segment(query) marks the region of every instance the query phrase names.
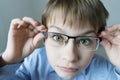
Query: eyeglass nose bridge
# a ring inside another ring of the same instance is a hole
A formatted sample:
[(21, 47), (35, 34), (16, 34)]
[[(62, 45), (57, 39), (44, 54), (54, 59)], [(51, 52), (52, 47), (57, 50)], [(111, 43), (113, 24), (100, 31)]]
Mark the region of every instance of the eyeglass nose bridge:
[(68, 36), (66, 34), (67, 38), (65, 41), (65, 44), (67, 44), (69, 40), (70, 39), (74, 39), (76, 42), (76, 38), (78, 37)]

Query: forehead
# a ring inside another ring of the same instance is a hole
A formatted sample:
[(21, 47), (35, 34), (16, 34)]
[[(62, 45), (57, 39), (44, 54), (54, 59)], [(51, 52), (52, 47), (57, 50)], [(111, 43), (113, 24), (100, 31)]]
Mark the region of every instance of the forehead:
[[(59, 19), (54, 22), (48, 22), (48, 26), (47, 24), (48, 27), (48, 31), (53, 32), (57, 32), (66, 34), (72, 36), (76, 36), (83, 35), (85, 33), (90, 33), (95, 34), (95, 29), (90, 25), (88, 23), (79, 25), (79, 26), (75, 24), (74, 25), (70, 25), (66, 23), (64, 25), (62, 19)], [(72, 27), (71, 28), (71, 26), (72, 26)]]

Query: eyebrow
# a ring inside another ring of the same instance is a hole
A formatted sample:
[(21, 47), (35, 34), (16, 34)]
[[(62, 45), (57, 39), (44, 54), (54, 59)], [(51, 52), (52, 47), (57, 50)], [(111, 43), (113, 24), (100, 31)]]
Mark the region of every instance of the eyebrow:
[(62, 29), (56, 26), (52, 25), (51, 24), (50, 28), (55, 28), (60, 31), (64, 31)]
[(93, 30), (89, 30), (81, 34), (84, 35), (91, 34), (92, 33), (96, 34), (97, 33)]
[[(79, 36), (83, 35), (81, 36), (93, 33), (95, 34), (97, 33), (93, 30), (86, 30), (85, 32), (79, 35)], [(65, 32), (60, 28), (56, 26), (52, 25), (51, 24), (50, 28), (55, 28), (60, 31), (63, 32)]]

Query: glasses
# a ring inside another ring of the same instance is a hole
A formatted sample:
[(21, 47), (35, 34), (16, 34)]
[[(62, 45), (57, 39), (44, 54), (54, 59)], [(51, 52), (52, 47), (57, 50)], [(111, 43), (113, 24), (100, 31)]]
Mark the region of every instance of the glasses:
[(44, 36), (45, 36), (46, 40), (45, 42), (50, 45), (56, 47), (60, 47), (64, 46), (68, 43), (69, 39), (74, 39), (76, 44), (79, 49), (85, 49), (89, 51), (96, 51), (97, 50), (100, 43), (101, 39), (100, 37), (90, 36), (74, 36), (76, 37), (66, 35), (64, 34), (53, 32), (43, 32)]

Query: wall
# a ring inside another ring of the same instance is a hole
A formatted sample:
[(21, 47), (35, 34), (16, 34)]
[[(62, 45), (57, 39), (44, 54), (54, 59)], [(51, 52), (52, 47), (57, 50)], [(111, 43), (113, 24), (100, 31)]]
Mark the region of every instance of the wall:
[(46, 0), (0, 0), (0, 52), (4, 51), (4, 50), (6, 46), (7, 40), (7, 36), (9, 28), (10, 23), (13, 18), (21, 18), (25, 16), (28, 16), (36, 19), (40, 21), (41, 19), (41, 15), (43, 8), (45, 5), (47, 1), (48, 0), (44, 1)]
[[(13, 18), (21, 18), (25, 16), (29, 16), (34, 18), (40, 21), (41, 21), (41, 13), (45, 5), (48, 0), (0, 0), (0, 52), (4, 51), (6, 44), (7, 40), (7, 36), (9, 28), (10, 23)], [(108, 26), (113, 24), (120, 23), (120, 9), (119, 9), (120, 7), (119, 2), (120, 4), (120, 0), (100, 0), (103, 1), (104, 4), (110, 13), (110, 16), (107, 23), (108, 23)], [(104, 50), (101, 45), (100, 48), (99, 47), (98, 52), (100, 52), (100, 56), (101, 55), (106, 57)]]

